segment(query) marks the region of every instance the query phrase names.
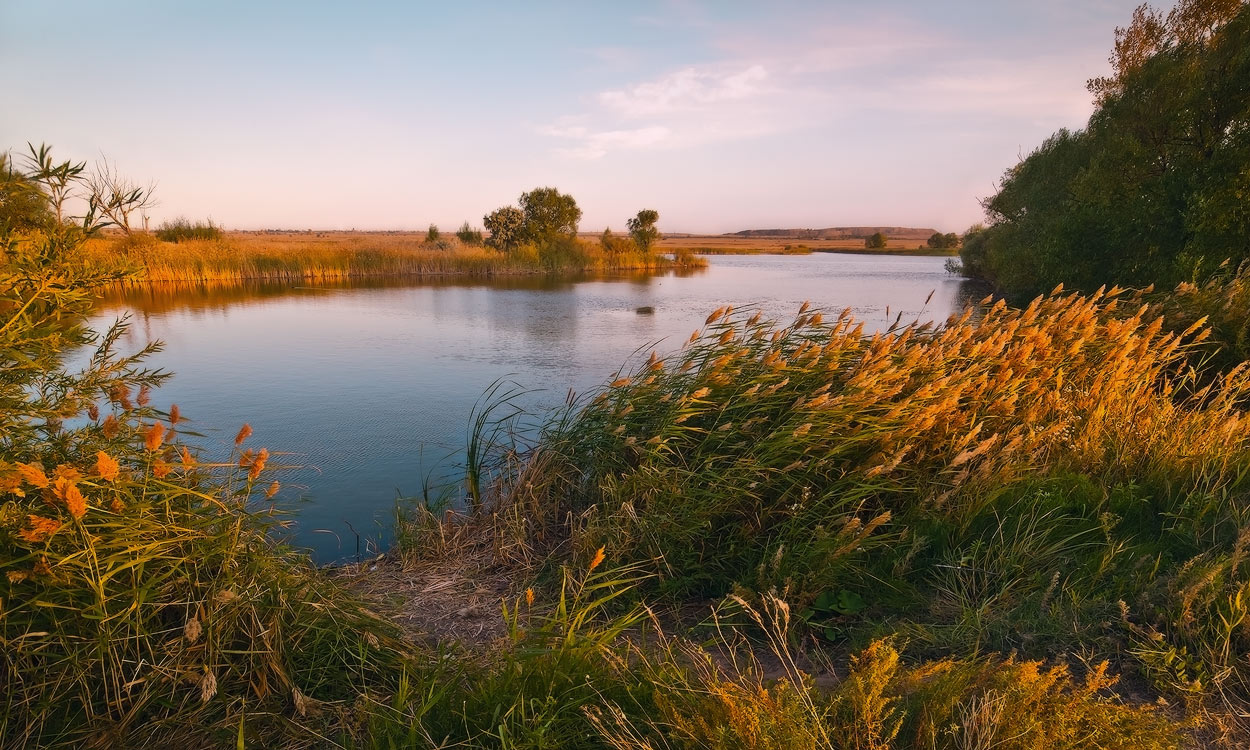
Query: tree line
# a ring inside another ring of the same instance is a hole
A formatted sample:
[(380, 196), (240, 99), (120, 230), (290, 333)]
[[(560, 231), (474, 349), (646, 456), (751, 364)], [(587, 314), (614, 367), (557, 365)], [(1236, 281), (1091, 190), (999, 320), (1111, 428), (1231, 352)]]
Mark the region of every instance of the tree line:
[(988, 225), (968, 232), (960, 255), (966, 274), (987, 280), (1010, 297), (1021, 299), (1047, 291), (1059, 283), (1089, 291), (1103, 285), (1166, 286), (1209, 278), (1226, 260), (1236, 264), (1250, 257), (1250, 3), (1245, 0), (1183, 0), (1166, 15), (1146, 4), (1137, 8), (1128, 27), (1116, 29), (1111, 75), (1087, 82), (1097, 107), (1084, 130), (1060, 130), (1003, 175), (998, 192), (983, 201)]

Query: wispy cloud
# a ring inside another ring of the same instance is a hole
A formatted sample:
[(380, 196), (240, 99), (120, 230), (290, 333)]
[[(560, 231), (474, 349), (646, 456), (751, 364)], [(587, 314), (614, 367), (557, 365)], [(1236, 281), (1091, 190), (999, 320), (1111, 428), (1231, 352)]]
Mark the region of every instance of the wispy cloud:
[(631, 129), (600, 131), (593, 131), (583, 126), (551, 126), (539, 129), (542, 134), (571, 141), (572, 145), (555, 149), (558, 154), (579, 159), (596, 159), (606, 155), (609, 151), (647, 148), (661, 143), (672, 135), (668, 127), (654, 126)]
[(654, 77), (591, 94), (591, 108), (575, 116), (578, 125), (540, 128), (539, 133), (563, 142), (553, 146), (557, 154), (574, 159), (597, 159), (613, 152), (685, 147), (830, 125), (848, 117), (911, 115), (939, 117), (1053, 119), (1057, 116), (1069, 121), (1089, 115), (1089, 99), (1082, 87), (1087, 61), (1068, 59), (1054, 50), (1030, 56), (984, 56), (970, 59), (968, 41), (915, 26), (900, 26), (898, 19), (884, 16), (849, 27), (813, 25), (796, 36), (784, 37), (734, 28), (716, 44), (724, 59), (714, 63), (680, 66)]
[(728, 101), (749, 99), (764, 92), (763, 84), (769, 76), (763, 65), (755, 64), (744, 69), (723, 71), (686, 67), (655, 80), (637, 84), (624, 90), (612, 90), (599, 93), (598, 99), (604, 106), (625, 116), (634, 118), (697, 110), (707, 105)]

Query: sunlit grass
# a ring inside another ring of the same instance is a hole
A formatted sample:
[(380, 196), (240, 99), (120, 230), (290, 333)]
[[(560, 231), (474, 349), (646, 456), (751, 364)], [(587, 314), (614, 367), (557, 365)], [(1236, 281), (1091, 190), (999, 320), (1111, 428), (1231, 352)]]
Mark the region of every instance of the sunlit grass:
[(151, 238), (120, 240), (101, 238), (86, 243), (85, 252), (89, 259), (100, 264), (123, 263), (139, 270), (141, 280), (161, 282), (241, 282), (245, 281), (320, 282), (360, 278), (456, 275), (483, 276), (534, 273), (579, 273), (705, 266), (705, 260), (679, 252), (674, 258), (661, 253), (606, 253), (595, 243), (579, 241), (553, 252), (525, 246), (507, 254), (476, 244), (467, 244), (453, 238), (429, 242), (421, 235), (258, 235), (233, 233), (216, 240), (185, 239), (176, 243), (157, 241)]

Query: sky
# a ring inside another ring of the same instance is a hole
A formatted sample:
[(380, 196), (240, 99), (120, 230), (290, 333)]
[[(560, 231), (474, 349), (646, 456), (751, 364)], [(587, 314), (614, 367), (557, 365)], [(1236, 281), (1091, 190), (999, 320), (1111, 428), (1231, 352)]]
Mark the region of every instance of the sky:
[(448, 230), (516, 200), (523, 191), (548, 184), (574, 196), (584, 211), (582, 231), (623, 228), (641, 207), (659, 210), (663, 232), (721, 233), (751, 228), (904, 225), (959, 232), (983, 218), (978, 199), (992, 194), (1002, 173), (1059, 128), (1083, 128), (1093, 108), (1085, 80), (1106, 73), (1115, 27), (1127, 25), (1138, 0), (794, 2), (667, 0), (535, 2), (194, 2), (110, 0), (0, 0), (0, 150), (24, 151), (28, 142), (47, 142), (61, 158), (110, 162), (135, 182), (156, 184), (155, 222), (179, 216), (212, 220), (229, 228), (423, 229), (433, 222)]

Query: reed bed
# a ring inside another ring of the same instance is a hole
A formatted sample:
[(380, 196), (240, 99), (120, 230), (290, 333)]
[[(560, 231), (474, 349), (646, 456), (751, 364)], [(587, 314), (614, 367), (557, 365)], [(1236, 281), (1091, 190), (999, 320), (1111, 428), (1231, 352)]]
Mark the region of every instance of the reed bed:
[(246, 235), (232, 234), (216, 240), (185, 240), (174, 244), (143, 236), (122, 240), (100, 239), (87, 243), (83, 252), (94, 263), (121, 263), (139, 270), (141, 280), (157, 282), (326, 282), (365, 278), (457, 275), (480, 276), (545, 273), (580, 273), (698, 267), (706, 265), (704, 260), (681, 252), (671, 257), (657, 253), (606, 253), (595, 243), (576, 241), (563, 248), (541, 249), (528, 246), (507, 253), (449, 238), (431, 242), (416, 236), (398, 235), (330, 237)]
[(652, 357), (551, 419), (534, 449), (492, 469), (500, 479), (485, 523), (501, 558), (539, 567), (603, 547), (610, 558), (650, 574), (636, 596), (668, 603), (770, 592), (791, 602), (809, 636), (835, 651), (901, 633), (920, 655), (966, 657), (990, 650), (1036, 656), (1075, 651), (1128, 671), (1229, 737), (1250, 737), (1242, 723), (1250, 704), (1250, 634), (1239, 624), (1249, 620), (1250, 470), (1250, 365), (1212, 374), (1198, 370), (1209, 331), (1199, 319), (1180, 332), (1165, 329), (1161, 309), (1118, 289), (1085, 296), (1056, 291), (1019, 310), (993, 301), (937, 327), (910, 323), (868, 337), (847, 312), (835, 315), (804, 308), (789, 325), (773, 325), (752, 311), (717, 310), (680, 352)]

